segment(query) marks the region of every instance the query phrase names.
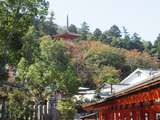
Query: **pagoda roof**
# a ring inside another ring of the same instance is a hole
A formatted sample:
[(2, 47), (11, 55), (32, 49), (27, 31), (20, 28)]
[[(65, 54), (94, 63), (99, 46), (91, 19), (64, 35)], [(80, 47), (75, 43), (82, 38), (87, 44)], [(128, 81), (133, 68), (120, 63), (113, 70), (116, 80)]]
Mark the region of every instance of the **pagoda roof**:
[(80, 37), (80, 34), (73, 33), (73, 32), (66, 31), (66, 32), (55, 35), (52, 36), (53, 38), (58, 39), (68, 39), (72, 40), (77, 38)]

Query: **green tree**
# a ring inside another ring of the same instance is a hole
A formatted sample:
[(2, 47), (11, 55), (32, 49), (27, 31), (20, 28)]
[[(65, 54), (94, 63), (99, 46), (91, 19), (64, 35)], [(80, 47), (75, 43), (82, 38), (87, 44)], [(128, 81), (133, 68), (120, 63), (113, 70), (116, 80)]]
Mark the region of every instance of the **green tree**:
[(100, 40), (102, 36), (102, 31), (98, 28), (97, 27), (93, 33), (94, 36), (96, 40)]
[(111, 43), (114, 37), (115, 38), (120, 38), (121, 36), (121, 32), (119, 28), (117, 27), (119, 26), (113, 25), (110, 29), (105, 31), (102, 36), (102, 41), (108, 44), (112, 44)]
[(119, 48), (123, 48), (123, 43), (122, 39), (113, 37), (112, 39), (111, 46)]
[(8, 96), (9, 98), (9, 102), (8, 100), (10, 114), (12, 118), (10, 119), (15, 120), (26, 120), (27, 117), (33, 113), (32, 106), (32, 102), (30, 98), (28, 98), (30, 97), (26, 95), (27, 93), (27, 92), (19, 90), (15, 90), (11, 92), (10, 92)]
[(108, 30), (108, 34), (113, 37), (117, 37), (115, 38), (120, 37), (121, 37), (121, 32), (119, 28), (117, 27), (119, 26), (114, 25)]
[[(80, 84), (79, 80), (77, 76), (75, 67), (70, 58), (70, 52), (65, 43), (61, 41), (53, 41), (50, 36), (45, 36), (39, 39), (38, 48), (39, 49), (34, 52), (38, 52), (36, 54), (32, 56), (32, 60), (31, 61), (26, 57), (21, 59), (18, 65), (17, 70), (17, 75), (16, 82), (18, 82), (22, 84), (24, 88), (19, 90), (18, 93), (20, 96), (17, 97), (17, 91), (13, 90), (11, 94), (9, 94), (10, 102), (10, 109), (12, 114), (14, 114), (13, 120), (22, 120), (29, 114), (30, 110), (27, 111), (31, 101), (35, 103), (37, 105), (41, 103), (41, 102), (45, 102), (46, 99), (49, 99), (52, 94), (57, 91), (61, 91), (63, 92), (65, 97), (70, 98), (77, 92), (79, 84)], [(19, 97), (22, 99), (21, 102), (15, 102), (16, 106), (18, 106), (16, 110), (14, 110), (14, 105), (12, 101), (16, 101)], [(27, 38), (30, 38), (34, 40), (33, 34), (31, 34), (27, 33)], [(20, 113), (17, 111), (21, 111)]]
[(89, 32), (89, 27), (87, 23), (85, 22), (84, 21), (81, 25), (80, 32), (82, 34), (81, 39), (83, 40), (87, 40), (87, 36)]
[(160, 33), (157, 37), (157, 38), (154, 43), (154, 49), (155, 47), (154, 54), (158, 55), (158, 59), (160, 55)]
[(149, 41), (143, 41), (144, 51), (150, 53), (151, 53), (152, 45), (153, 44)]
[(51, 12), (49, 20), (47, 20), (42, 23), (42, 27), (43, 31), (46, 35), (50, 35), (51, 36), (57, 34), (58, 27), (59, 26), (55, 24), (54, 21), (55, 17), (54, 19), (54, 12)]
[[(111, 49), (106, 46), (105, 47), (101, 46), (102, 51), (100, 51), (100, 49), (95, 50), (97, 51), (91, 52), (90, 48), (89, 51), (90, 53), (86, 56), (85, 63), (86, 64), (88, 69), (90, 69), (92, 76), (93, 79), (97, 86), (101, 83), (105, 82), (110, 83), (115, 83), (119, 81), (119, 71), (116, 69), (120, 69), (125, 63), (125, 59), (124, 56), (117, 52), (111, 48)], [(98, 43), (97, 45), (94, 46), (98, 46)]]
[(104, 66), (98, 69), (100, 70), (98, 71), (99, 73), (97, 74), (98, 76), (97, 75), (98, 79), (99, 81), (100, 79), (99, 84), (105, 83), (114, 84), (119, 82), (120, 81), (119, 78), (119, 71), (114, 68), (115, 67), (108, 66)]
[(39, 50), (39, 41), (40, 43), (37, 33), (39, 31), (36, 31), (35, 27), (31, 26), (33, 27), (30, 27), (27, 33), (23, 36), (22, 40), (23, 44), (21, 50), (21, 55), (30, 63), (32, 63), (37, 55), (36, 54), (40, 53), (38, 52)]
[(143, 51), (144, 50), (143, 43), (141, 41), (141, 37), (138, 37), (140, 36), (136, 33), (135, 32), (131, 38), (130, 49), (138, 49), (136, 50)]
[(128, 35), (123, 38), (122, 39), (123, 48), (127, 49), (128, 51), (130, 48), (131, 44), (131, 40), (129, 35)]
[(105, 43), (110, 44), (112, 42), (112, 38), (109, 34), (108, 31), (104, 31), (102, 35), (102, 41)]
[(60, 112), (61, 116), (61, 120), (73, 120), (74, 118), (75, 113), (76, 111), (74, 102), (71, 100), (61, 100), (63, 101), (59, 101), (58, 104), (58, 109)]
[(129, 34), (126, 28), (124, 26), (123, 29), (124, 36), (121, 40), (122, 49), (123, 48), (124, 48), (128, 50), (130, 49), (131, 39)]
[(0, 62), (3, 68), (7, 63), (18, 63), (21, 54), (20, 53), (20, 49), (21, 49), (23, 44), (22, 39), (22, 38), (24, 35), (28, 30), (31, 25), (33, 25), (34, 19), (40, 17), (38, 18), (42, 18), (47, 14), (48, 6), (48, 2), (44, 0), (36, 0), (38, 1), (30, 0), (24, 0), (26, 1), (18, 0), (6, 0), (0, 2), (0, 40), (1, 44), (0, 48), (2, 49), (2, 54), (1, 52), (2, 57)]
[(158, 45), (159, 40), (160, 42), (160, 34), (159, 34), (156, 39), (154, 43), (154, 47), (157, 47)]
[(122, 64), (124, 63), (124, 57), (119, 54), (120, 53), (112, 52), (102, 52), (98, 54), (94, 54), (87, 59), (91, 62), (97, 63), (96, 64), (99, 66), (105, 66), (103, 65), (107, 66), (111, 66), (118, 67)]
[[(40, 39), (40, 50), (36, 52), (40, 52), (39, 54), (35, 54), (39, 56), (33, 56), (36, 57), (34, 61), (30, 64), (29, 63), (28, 68), (27, 70), (24, 66), (28, 66), (26, 65), (22, 65), (26, 63), (27, 62), (23, 62), (24, 60), (22, 59), (18, 68), (19, 78), (19, 79), (24, 80), (19, 76), (26, 76), (26, 78), (28, 81), (28, 86), (31, 90), (32, 89), (36, 87), (39, 90), (32, 90), (37, 92), (42, 96), (39, 96), (39, 100), (41, 98), (47, 97), (42, 94), (47, 92), (45, 88), (52, 88), (52, 91), (56, 89), (55, 88), (62, 90), (66, 93), (67, 96), (72, 96), (77, 90), (79, 84), (77, 76), (75, 70), (74, 66), (71, 62), (70, 58), (69, 57), (69, 51), (65, 45), (66, 44), (61, 41), (57, 41), (53, 42), (51, 38), (46, 36)], [(26, 73), (26, 75), (22, 75), (25, 73)], [(23, 71), (28, 70), (25, 72)]]
[(68, 29), (70, 32), (77, 33), (78, 31), (77, 32), (77, 27), (75, 25), (71, 24)]

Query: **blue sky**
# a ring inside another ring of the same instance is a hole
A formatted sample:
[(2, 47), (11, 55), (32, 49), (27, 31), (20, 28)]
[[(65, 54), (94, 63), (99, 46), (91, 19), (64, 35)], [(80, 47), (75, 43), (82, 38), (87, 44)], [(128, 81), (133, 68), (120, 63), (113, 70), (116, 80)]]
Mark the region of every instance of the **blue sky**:
[(50, 4), (49, 12), (50, 11), (54, 11), (55, 13), (56, 23), (60, 25), (66, 25), (66, 15), (69, 14), (69, 22), (79, 27), (83, 21), (86, 21), (89, 25), (92, 32), (95, 28), (99, 28), (104, 31), (105, 30), (109, 29), (111, 26), (115, 24), (119, 26), (120, 29), (124, 25), (130, 33), (136, 32), (139, 33), (142, 38), (142, 39), (153, 42), (156, 38), (160, 32), (160, 0), (49, 0)]

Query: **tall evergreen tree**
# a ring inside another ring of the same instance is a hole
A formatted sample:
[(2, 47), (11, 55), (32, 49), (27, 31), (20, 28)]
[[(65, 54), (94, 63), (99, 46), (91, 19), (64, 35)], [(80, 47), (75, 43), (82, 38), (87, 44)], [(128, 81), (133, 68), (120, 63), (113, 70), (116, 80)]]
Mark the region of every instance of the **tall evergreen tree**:
[(159, 34), (156, 39), (154, 43), (154, 47), (156, 47), (156, 49), (159, 45), (160, 41), (160, 34)]
[(54, 22), (54, 18), (55, 20), (54, 16), (54, 12), (51, 12), (49, 20), (43, 22), (45, 23), (42, 24), (43, 30), (43, 32), (46, 34), (51, 36), (57, 34), (57, 31), (58, 27)]
[(93, 33), (94, 37), (96, 40), (100, 40), (102, 36), (102, 31), (98, 28), (97, 27)]
[(112, 36), (109, 35), (108, 31), (104, 31), (106, 32), (103, 32), (102, 36), (102, 40), (104, 43), (111, 44), (112, 40)]
[(124, 35), (122, 39), (123, 48), (130, 50), (128, 49), (130, 49), (131, 39), (129, 34), (126, 28), (124, 26), (123, 28), (123, 33)]
[(157, 38), (154, 43), (154, 50), (155, 48), (154, 53), (158, 55), (158, 58), (160, 58), (160, 33), (157, 37)]
[(121, 37), (121, 32), (118, 26), (114, 25), (108, 30), (108, 34), (113, 37), (117, 37), (115, 38)]
[(77, 33), (77, 27), (75, 25), (71, 24), (68, 29), (70, 32)]
[(119, 26), (113, 25), (111, 28), (103, 33), (102, 38), (105, 43), (107, 43), (111, 44), (111, 43), (114, 37), (115, 38), (120, 38), (121, 36), (121, 32), (119, 28), (117, 27)]
[(141, 41), (141, 37), (138, 35), (140, 34), (134, 33), (132, 37), (131, 38), (130, 49), (136, 49), (140, 51), (143, 51), (144, 50), (143, 43)]
[(89, 27), (87, 23), (85, 22), (84, 21), (81, 25), (80, 32), (82, 35), (81, 39), (86, 40), (87, 38), (87, 36), (89, 32)]
[(151, 42), (149, 41), (143, 41), (144, 51), (150, 53), (151, 53), (151, 51), (152, 47), (153, 47)]

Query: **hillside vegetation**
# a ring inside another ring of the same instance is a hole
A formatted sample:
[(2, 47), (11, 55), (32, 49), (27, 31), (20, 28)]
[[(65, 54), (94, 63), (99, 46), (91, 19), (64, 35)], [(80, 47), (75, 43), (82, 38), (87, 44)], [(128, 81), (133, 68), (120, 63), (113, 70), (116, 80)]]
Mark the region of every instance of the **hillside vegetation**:
[(82, 81), (82, 85), (89, 87), (93, 87), (98, 86), (105, 82), (108, 83), (115, 83), (119, 82), (127, 76), (137, 68), (152, 69), (158, 69), (159, 65), (156, 58), (152, 57), (149, 53), (145, 52), (141, 52), (135, 49), (130, 51), (122, 48), (116, 48), (99, 41), (91, 40), (85, 41), (87, 40), (82, 40), (81, 42), (75, 43), (71, 45), (66, 43), (71, 53), (71, 55), (72, 59), (76, 66), (78, 76), (80, 77)]
[[(78, 87), (83, 86), (93, 89), (104, 83), (118, 83), (138, 67), (148, 69), (158, 69), (159, 67), (158, 58), (160, 58), (160, 34), (153, 44), (149, 41), (143, 40), (138, 33), (130, 34), (124, 26), (121, 31), (117, 25), (113, 25), (108, 29), (102, 32), (98, 27), (92, 33), (89, 29), (89, 25), (85, 22), (82, 23), (80, 28), (78, 28), (72, 24), (67, 28), (56, 24), (54, 21), (54, 12), (51, 12), (50, 17), (48, 14), (49, 1), (45, 0), (1, 0), (0, 5), (0, 84), (0, 97), (4, 97), (8, 102), (4, 108), (8, 107), (9, 115), (12, 115), (10, 120), (25, 120), (30, 113), (33, 113), (32, 106), (33, 104), (37, 106), (49, 100), (53, 97), (57, 97), (58, 92), (65, 100), (59, 102), (59, 109), (63, 115), (68, 115), (70, 112), (72, 118), (75, 111), (72, 99), (73, 95), (77, 94)], [(82, 35), (75, 42), (71, 43), (67, 42), (64, 40), (53, 40), (52, 36), (56, 34), (65, 32), (67, 31)], [(9, 80), (9, 76), (8, 73), (12, 67), (11, 75), (12, 73), (12, 80)], [(1, 118), (4, 120), (9, 120), (6, 118)], [(9, 116), (6, 115), (2, 117)]]

